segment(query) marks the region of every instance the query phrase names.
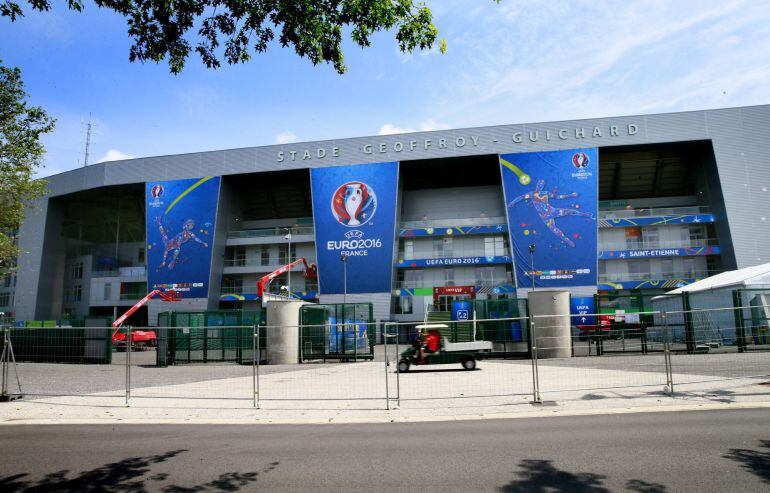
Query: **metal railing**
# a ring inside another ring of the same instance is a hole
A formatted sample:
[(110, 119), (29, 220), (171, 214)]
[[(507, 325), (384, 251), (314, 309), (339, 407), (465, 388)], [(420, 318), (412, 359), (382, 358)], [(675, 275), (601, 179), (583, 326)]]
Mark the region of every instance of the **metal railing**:
[(146, 277), (146, 266), (131, 266), (129, 267), (123, 267), (116, 269), (93, 271), (91, 277), (96, 278), (123, 277)]
[(314, 226), (288, 226), (286, 227), (277, 227), (253, 229), (234, 231), (229, 231), (227, 235), (228, 238), (247, 238), (282, 237), (290, 233), (293, 235), (314, 235)]
[(680, 207), (652, 208), (618, 209), (620, 210), (599, 210), (599, 219), (614, 219), (623, 218), (644, 217), (693, 214), (704, 214), (712, 212), (710, 207), (706, 206), (684, 206)]
[(601, 242), (601, 238), (597, 249), (600, 251), (645, 250), (653, 249), (696, 248), (712, 246), (719, 246), (718, 238), (692, 239), (668, 240), (664, 241), (656, 240), (647, 240), (619, 242)]
[(490, 286), (492, 287), (514, 283), (510, 277), (499, 277), (501, 278), (483, 279), (459, 279), (449, 280), (441, 279), (435, 280), (427, 279), (421, 280), (401, 281), (397, 281), (393, 284), (395, 289), (401, 289), (428, 288), (450, 286)]
[(722, 272), (717, 270), (691, 270), (689, 271), (665, 272), (631, 273), (611, 274), (600, 274), (598, 277), (599, 282), (641, 281), (652, 280), (685, 279), (702, 279)]
[[(268, 264), (263, 263), (262, 259), (258, 257), (235, 259), (224, 259), (224, 267), (258, 267), (260, 272), (264, 270), (269, 272), (303, 257), (295, 256), (290, 259), (287, 255), (286, 257), (279, 257), (278, 259), (271, 257)], [(309, 264), (315, 263), (315, 257), (305, 257)], [(298, 266), (293, 269), (298, 271), (302, 269), (302, 266)]]
[(400, 228), (421, 228), (432, 227), (436, 228), (445, 227), (468, 226), (485, 226), (501, 224), (507, 224), (505, 216), (488, 216), (466, 217), (459, 218), (455, 217), (430, 217), (423, 219), (423, 215), (410, 216), (404, 215), (400, 224)]
[[(205, 407), (247, 407), (285, 409), (369, 409), (399, 406), (425, 409), (432, 400), (436, 409), (542, 403), (547, 399), (583, 402), (596, 399), (617, 399), (623, 408), (635, 402), (643, 406), (667, 396), (674, 399), (684, 394), (688, 402), (719, 393), (734, 402), (770, 396), (770, 388), (764, 384), (770, 376), (770, 318), (734, 323), (719, 314), (760, 308), (769, 313), (770, 306), (744, 306), (703, 310), (657, 311), (617, 314), (538, 315), (441, 322), (437, 352), (422, 351), (416, 322), (384, 322), (376, 327), (370, 322), (329, 320), (319, 325), (243, 326), (125, 327), (121, 341), (113, 339), (111, 327), (63, 328), (0, 328), (3, 351), (0, 361), (3, 401), (19, 393), (34, 399), (76, 395), (104, 405), (179, 406), (181, 401), (205, 401)], [(332, 352), (350, 364), (323, 364)], [(46, 405), (73, 405), (73, 400), (53, 400)], [(377, 331), (384, 344), (372, 345)]]

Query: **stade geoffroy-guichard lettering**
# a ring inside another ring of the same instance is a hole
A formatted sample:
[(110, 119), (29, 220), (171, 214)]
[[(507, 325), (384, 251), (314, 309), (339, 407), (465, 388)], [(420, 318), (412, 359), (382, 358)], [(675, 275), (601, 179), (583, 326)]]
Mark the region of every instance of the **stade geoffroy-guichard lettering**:
[[(324, 302), (373, 301), (378, 319), (422, 320), (428, 305), (446, 306), (456, 299), (517, 298), (532, 286), (569, 289), (574, 295), (661, 293), (722, 271), (768, 262), (770, 206), (770, 105), (674, 113), (521, 124), (343, 139), (153, 157), (101, 163), (48, 177), (49, 192), (26, 217), (19, 232), (18, 272), (0, 282), (0, 310), (22, 320), (108, 315), (121, 312), (154, 287), (175, 288), (185, 297), (175, 310), (257, 307), (256, 280), (299, 257), (318, 265), (318, 279), (305, 279), (299, 270), (279, 276), (269, 289), (286, 288), (296, 297)], [(150, 304), (137, 323), (154, 324), (161, 304)]]

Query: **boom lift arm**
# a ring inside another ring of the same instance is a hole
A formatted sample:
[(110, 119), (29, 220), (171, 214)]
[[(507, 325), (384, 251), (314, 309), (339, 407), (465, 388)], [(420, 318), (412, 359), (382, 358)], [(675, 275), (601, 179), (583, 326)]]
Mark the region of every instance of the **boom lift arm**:
[(112, 327), (115, 329), (112, 335), (113, 339), (118, 332), (120, 327), (125, 321), (129, 317), (140, 308), (146, 304), (150, 299), (157, 295), (161, 297), (164, 301), (173, 302), (180, 301), (181, 297), (179, 294), (174, 291), (168, 291), (168, 293), (155, 289), (146, 295), (145, 297), (140, 300), (126, 312), (112, 323)]
[(287, 272), (301, 263), (303, 264), (305, 269), (303, 274), (305, 278), (313, 279), (317, 279), (317, 270), (315, 264), (308, 264), (305, 258), (300, 258), (288, 264), (283, 266), (260, 279), (257, 285), (257, 295), (261, 300), (265, 291), (272, 280), (276, 277)]

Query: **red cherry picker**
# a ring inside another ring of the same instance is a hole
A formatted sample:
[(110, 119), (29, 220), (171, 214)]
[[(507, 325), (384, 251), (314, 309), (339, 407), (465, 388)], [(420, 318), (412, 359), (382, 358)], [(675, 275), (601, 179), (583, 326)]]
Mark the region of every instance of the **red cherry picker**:
[(289, 271), (300, 264), (304, 265), (303, 277), (307, 279), (317, 279), (317, 269), (315, 264), (308, 264), (305, 258), (298, 258), (298, 259), (273, 271), (260, 279), (257, 284), (257, 297), (264, 302), (263, 297), (268, 285), (277, 277)]
[[(176, 302), (181, 300), (181, 295), (173, 290), (166, 292), (155, 289), (140, 300), (121, 316), (112, 323), (114, 330), (112, 337), (113, 345), (119, 350), (127, 348), (126, 333), (120, 332), (120, 328), (125, 321), (129, 317), (148, 302), (152, 297), (159, 296), (163, 301), (170, 302)], [(155, 331), (151, 330), (133, 330), (131, 333), (131, 339), (132, 347), (137, 346), (145, 347), (150, 346), (155, 346), (157, 343), (157, 335)]]

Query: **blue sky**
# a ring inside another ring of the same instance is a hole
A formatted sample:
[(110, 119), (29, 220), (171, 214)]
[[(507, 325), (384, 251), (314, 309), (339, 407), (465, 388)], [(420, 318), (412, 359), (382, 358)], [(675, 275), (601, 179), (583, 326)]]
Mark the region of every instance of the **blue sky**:
[(85, 137), (84, 124), (90, 112), (96, 125), (92, 139), (91, 162), (102, 160), (398, 132), (660, 112), (770, 103), (770, 2), (745, 0), (609, 1), (503, 1), (500, 6), (489, 0), (429, 0), (442, 36), (448, 40), (448, 52), (399, 53), (391, 32), (375, 35), (372, 48), (361, 50), (348, 43), (346, 57), (349, 72), (341, 77), (328, 66), (316, 66), (277, 46), (247, 64), (208, 70), (193, 56), (180, 76), (171, 75), (166, 64), (128, 63), (129, 43), (124, 20), (87, 2), (84, 13), (69, 12), (61, 6), (46, 14), (31, 13), (15, 23), (0, 19), (0, 56), (6, 64), (20, 66), (33, 103), (44, 106), (58, 121), (56, 132), (44, 139), (48, 151), (40, 177), (82, 166)]

